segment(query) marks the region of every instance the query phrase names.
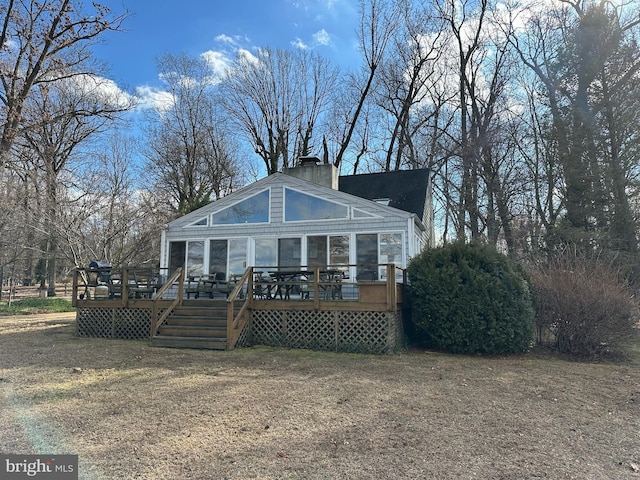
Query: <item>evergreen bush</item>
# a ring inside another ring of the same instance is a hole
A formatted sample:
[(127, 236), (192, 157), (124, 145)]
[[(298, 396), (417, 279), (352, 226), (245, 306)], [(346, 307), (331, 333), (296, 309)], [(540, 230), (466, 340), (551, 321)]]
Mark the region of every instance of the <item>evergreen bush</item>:
[(505, 354), (526, 351), (530, 346), (533, 338), (534, 314), (532, 299), (526, 275), (519, 265), (489, 246), (457, 243), (427, 250), (413, 259), (408, 268), (411, 290), (413, 340), (423, 346), (453, 353)]

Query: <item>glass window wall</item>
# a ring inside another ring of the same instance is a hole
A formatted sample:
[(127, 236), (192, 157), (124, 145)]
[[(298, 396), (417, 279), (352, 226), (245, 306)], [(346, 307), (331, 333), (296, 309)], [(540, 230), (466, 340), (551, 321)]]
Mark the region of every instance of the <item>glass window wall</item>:
[(175, 242), (169, 242), (169, 275), (173, 274), (178, 268), (184, 268), (186, 255), (186, 241), (179, 241)]
[(245, 272), (247, 264), (247, 238), (241, 238), (239, 239), (229, 239), (229, 275), (242, 274)]
[(378, 280), (378, 269), (376, 265), (378, 262), (378, 234), (356, 234), (356, 262), (358, 266), (356, 274), (358, 281), (371, 281)]
[(307, 263), (308, 267), (323, 266), (327, 264), (327, 236), (309, 236), (307, 239)]
[(282, 238), (278, 240), (278, 267), (300, 267), (301, 263), (301, 238)]
[(210, 240), (209, 259), (209, 274), (218, 276), (216, 277), (221, 280), (226, 278), (227, 268), (227, 240)]
[(277, 266), (277, 255), (278, 243), (276, 238), (259, 238), (255, 240), (255, 266), (260, 267), (273, 267)]
[(203, 274), (204, 258), (204, 241), (189, 241), (187, 244), (187, 265), (186, 276), (199, 276)]

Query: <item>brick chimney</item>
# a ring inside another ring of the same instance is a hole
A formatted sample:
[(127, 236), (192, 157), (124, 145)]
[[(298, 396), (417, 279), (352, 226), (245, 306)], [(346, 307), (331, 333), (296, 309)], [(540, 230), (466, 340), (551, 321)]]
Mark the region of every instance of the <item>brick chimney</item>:
[(338, 190), (338, 170), (333, 164), (322, 164), (319, 158), (315, 156), (301, 156), (299, 159), (299, 166), (296, 167), (283, 169), (283, 173), (298, 178), (337, 190)]

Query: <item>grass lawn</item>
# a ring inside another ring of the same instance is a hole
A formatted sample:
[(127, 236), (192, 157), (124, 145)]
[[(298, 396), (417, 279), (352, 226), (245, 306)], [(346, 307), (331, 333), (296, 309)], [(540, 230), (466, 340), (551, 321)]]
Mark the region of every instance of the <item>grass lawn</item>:
[(227, 352), (150, 348), (145, 341), (106, 340), (74, 337), (74, 314), (0, 317), (0, 453), (30, 453), (79, 454), (81, 479), (495, 479), (506, 480), (557, 479), (640, 479), (640, 362), (637, 357), (616, 363), (577, 362), (540, 354), (495, 358), (455, 356), (419, 351), (387, 356), (340, 354), (258, 347)]
[(25, 298), (14, 301), (9, 304), (4, 302), (0, 303), (0, 317), (18, 315), (28, 315), (57, 312), (70, 312), (75, 310), (70, 300), (63, 298)]

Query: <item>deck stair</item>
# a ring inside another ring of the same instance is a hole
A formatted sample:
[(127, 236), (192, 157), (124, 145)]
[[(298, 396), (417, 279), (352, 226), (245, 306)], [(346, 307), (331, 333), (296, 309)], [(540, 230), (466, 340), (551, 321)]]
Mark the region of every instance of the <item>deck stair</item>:
[[(164, 347), (224, 350), (227, 348), (226, 342), (227, 326), (227, 305), (226, 300), (216, 300), (198, 299), (196, 300), (184, 300), (182, 306), (178, 306), (159, 330), (158, 335), (152, 338), (150, 342), (151, 346)], [(243, 304), (238, 303), (238, 308)]]

